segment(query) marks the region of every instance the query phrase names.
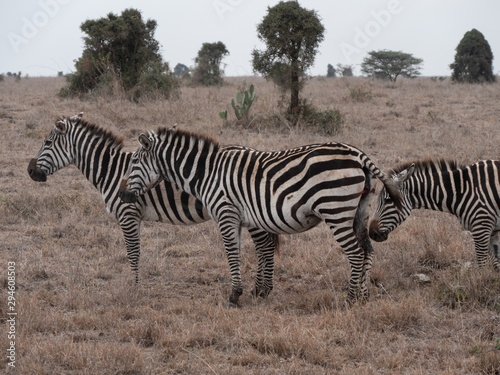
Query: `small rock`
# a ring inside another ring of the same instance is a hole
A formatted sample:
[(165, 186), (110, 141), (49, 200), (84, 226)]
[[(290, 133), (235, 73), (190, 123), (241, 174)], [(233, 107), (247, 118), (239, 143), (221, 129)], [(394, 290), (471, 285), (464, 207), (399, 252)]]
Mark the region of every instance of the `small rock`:
[(423, 283), (430, 283), (431, 281), (431, 280), (428, 275), (422, 274), (415, 274), (411, 276), (415, 278), (420, 282)]

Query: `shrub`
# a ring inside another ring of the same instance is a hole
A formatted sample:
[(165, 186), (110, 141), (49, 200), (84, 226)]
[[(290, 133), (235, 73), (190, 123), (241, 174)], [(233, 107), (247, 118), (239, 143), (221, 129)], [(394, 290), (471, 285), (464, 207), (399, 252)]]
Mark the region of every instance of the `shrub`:
[(353, 88), (349, 88), (350, 93), (350, 97), (353, 101), (358, 102), (365, 102), (372, 99), (373, 95), (371, 90), (367, 90), (361, 85)]
[(144, 68), (139, 77), (137, 85), (133, 89), (133, 98), (136, 102), (141, 96), (157, 96), (168, 99), (177, 91), (179, 85), (170, 72), (168, 64), (159, 62), (152, 62)]
[(308, 128), (316, 128), (316, 130), (324, 134), (329, 135), (333, 135), (338, 133), (345, 120), (344, 117), (339, 110), (335, 109), (324, 111), (319, 111), (310, 105), (303, 105), (303, 112), (300, 118), (307, 124)]
[[(59, 96), (71, 96), (92, 93), (98, 93), (113, 94), (118, 90), (132, 93), (130, 97), (135, 98), (142, 92), (154, 90), (159, 90), (164, 93), (175, 86), (169, 84), (169, 79), (160, 76), (154, 77), (164, 70), (164, 63), (159, 52), (159, 44), (154, 37), (157, 24), (154, 20), (143, 21), (141, 14), (137, 9), (125, 9), (120, 16), (110, 13), (106, 17), (96, 20), (87, 20), (81, 25), (81, 29), (85, 35), (84, 40), (85, 46), (81, 57), (75, 62), (76, 72), (67, 76), (68, 86), (61, 89)], [(152, 87), (146, 88), (149, 83)]]

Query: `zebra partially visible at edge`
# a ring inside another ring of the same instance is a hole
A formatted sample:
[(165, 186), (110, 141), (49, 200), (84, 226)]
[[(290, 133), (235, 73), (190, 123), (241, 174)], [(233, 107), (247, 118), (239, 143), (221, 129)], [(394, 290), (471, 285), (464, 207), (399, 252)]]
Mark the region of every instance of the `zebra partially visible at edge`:
[[(129, 263), (135, 275), (136, 283), (139, 279), (140, 233), (140, 221), (157, 221), (177, 225), (188, 225), (201, 223), (211, 219), (200, 201), (166, 181), (140, 197), (135, 205), (124, 203), (118, 197), (119, 184), (130, 163), (132, 153), (122, 151), (123, 140), (112, 133), (82, 119), (83, 113), (68, 118), (64, 117), (57, 120), (55, 125), (45, 139), (41, 148), (36, 157), (31, 160), (28, 167), (28, 172), (33, 181), (42, 182), (47, 180), (47, 176), (71, 164), (76, 166), (100, 193), (108, 212), (117, 219), (124, 236)], [(249, 230), (255, 245), (259, 262), (254, 293), (258, 296), (265, 297), (273, 288), (274, 252), (278, 245), (278, 236), (259, 230)], [(227, 149), (237, 149), (242, 147), (236, 146), (227, 146)]]
[(410, 215), (412, 209), (429, 209), (451, 213), (459, 219), (463, 227), (472, 233), (475, 245), (477, 263), (481, 266), (485, 265), (489, 256), (495, 270), (500, 271), (500, 243), (498, 239), (498, 233), (500, 229), (500, 161), (486, 160), (467, 166), (458, 165), (455, 161), (439, 160), (421, 160), (400, 165), (392, 171), (391, 176), (403, 197), (403, 206), (401, 210), (397, 210), (384, 188), (379, 194), (376, 209), (370, 224), (370, 237), (376, 241), (385, 241), (390, 233)]
[(121, 195), (124, 200), (131, 202), (165, 178), (200, 199), (218, 225), (224, 242), (231, 275), (232, 287), (229, 304), (236, 305), (242, 292), (240, 265), (240, 231), (242, 226), (278, 234), (304, 232), (324, 221), (332, 231), (336, 239), (347, 255), (351, 271), (347, 301), (368, 297), (366, 278), (372, 262), (372, 249), (368, 235), (368, 205), (374, 176), (380, 179), (392, 194), (395, 201), (399, 200), (399, 193), (392, 181), (358, 148), (339, 143), (315, 144), (277, 152), (268, 152), (241, 150), (224, 151), (217, 142), (207, 137), (179, 130), (162, 128), (156, 133), (141, 134), (139, 140), (141, 147), (133, 156), (127, 178), (122, 182)]

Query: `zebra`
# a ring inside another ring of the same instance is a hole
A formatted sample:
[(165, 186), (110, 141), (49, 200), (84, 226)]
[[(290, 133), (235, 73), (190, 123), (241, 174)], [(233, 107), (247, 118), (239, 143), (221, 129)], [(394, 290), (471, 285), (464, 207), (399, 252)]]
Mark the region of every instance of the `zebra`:
[[(134, 274), (136, 283), (139, 281), (140, 227), (142, 221), (157, 221), (177, 225), (188, 225), (206, 222), (210, 217), (200, 201), (166, 181), (155, 188), (140, 196), (135, 204), (126, 204), (118, 198), (119, 185), (123, 175), (129, 166), (133, 152), (123, 152), (123, 139), (100, 127), (82, 119), (83, 111), (76, 116), (59, 118), (45, 139), (41, 148), (36, 157), (29, 162), (28, 171), (30, 177), (35, 181), (47, 181), (47, 176), (68, 165), (74, 164), (101, 194), (108, 213), (117, 220), (124, 236), (129, 263)], [(250, 235), (255, 244), (259, 263), (254, 294), (261, 297), (267, 296), (272, 289), (274, 268), (273, 255), (279, 244), (278, 237), (257, 229), (250, 229)], [(227, 149), (236, 149), (240, 146), (227, 146)]]
[(324, 221), (333, 232), (334, 236), (345, 252), (349, 261), (351, 273), (346, 303), (368, 298), (366, 276), (372, 265), (372, 248), (368, 234), (369, 200), (372, 190), (372, 179), (377, 176), (384, 184), (396, 203), (400, 200), (399, 193), (394, 183), (361, 150), (349, 145), (335, 142), (309, 145), (288, 150), (273, 152), (265, 152), (253, 150), (223, 150), (217, 141), (205, 136), (176, 129), (161, 128), (157, 131), (139, 135), (140, 148), (134, 153), (130, 167), (122, 183), (121, 198), (128, 202), (135, 202), (138, 194), (143, 194), (162, 180), (170, 181), (202, 201), (211, 216), (218, 224), (223, 240), (230, 269), (232, 287), (229, 302), (230, 306), (237, 305), (242, 289), (240, 270), (240, 227), (259, 228), (269, 233), (284, 234), (304, 232)]
[(441, 159), (425, 159), (400, 165), (391, 172), (391, 177), (403, 196), (402, 209), (396, 208), (391, 198), (384, 189), (379, 193), (376, 208), (370, 224), (369, 235), (375, 241), (385, 241), (390, 233), (408, 217), (413, 209), (428, 209), (446, 212), (455, 215), (465, 229), (471, 232), (475, 243), (476, 259), (479, 266), (484, 266), (487, 262), (488, 254), (495, 270), (500, 271), (500, 245), (497, 234), (500, 230), (500, 161), (486, 160), (468, 166), (460, 165), (454, 161)]

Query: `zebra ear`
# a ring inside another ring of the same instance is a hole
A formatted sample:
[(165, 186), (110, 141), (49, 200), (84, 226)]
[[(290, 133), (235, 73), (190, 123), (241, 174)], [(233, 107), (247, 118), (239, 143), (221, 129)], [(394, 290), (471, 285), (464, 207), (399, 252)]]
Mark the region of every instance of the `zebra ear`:
[(71, 121), (76, 121), (81, 120), (81, 119), (83, 116), (84, 112), (81, 112), (77, 115), (75, 115), (70, 118)]
[(61, 120), (58, 120), (55, 124), (56, 130), (63, 134), (66, 132), (66, 125), (65, 121)]
[(415, 168), (415, 164), (413, 162), (409, 167), (402, 171), (398, 173), (394, 179), (396, 183), (396, 184), (401, 185), (414, 173)]
[(149, 151), (151, 147), (151, 141), (148, 137), (148, 136), (142, 133), (139, 137), (139, 142), (143, 148), (147, 151)]

